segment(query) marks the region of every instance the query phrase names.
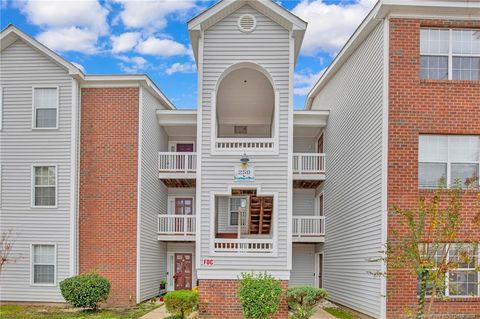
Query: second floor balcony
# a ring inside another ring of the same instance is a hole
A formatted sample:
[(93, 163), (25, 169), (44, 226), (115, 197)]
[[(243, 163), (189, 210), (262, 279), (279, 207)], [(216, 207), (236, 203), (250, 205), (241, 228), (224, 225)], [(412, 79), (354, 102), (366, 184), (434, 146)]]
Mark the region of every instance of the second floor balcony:
[(195, 187), (196, 174), (197, 168), (197, 157), (196, 152), (160, 152), (158, 156), (158, 162), (159, 178), (164, 182), (167, 187)]

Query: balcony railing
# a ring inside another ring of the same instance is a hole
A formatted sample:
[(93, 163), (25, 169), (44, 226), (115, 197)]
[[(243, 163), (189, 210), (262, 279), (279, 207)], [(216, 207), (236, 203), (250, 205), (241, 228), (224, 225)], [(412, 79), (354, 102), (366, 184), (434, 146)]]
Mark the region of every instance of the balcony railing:
[(325, 174), (325, 153), (293, 153), (293, 174)]
[(293, 216), (293, 237), (310, 237), (325, 236), (325, 216)]
[(185, 235), (183, 236), (191, 235), (195, 235), (196, 225), (196, 215), (171, 215), (159, 214), (158, 217), (158, 233), (161, 235)]
[(273, 150), (275, 146), (273, 139), (269, 138), (263, 138), (265, 139), (259, 138), (217, 138), (215, 144), (217, 150), (225, 151), (232, 150), (253, 151), (258, 150)]
[(237, 253), (241, 254), (262, 253), (273, 253), (274, 249), (273, 239), (253, 239), (255, 238), (247, 239), (218, 239), (218, 238), (214, 240), (214, 251), (222, 253)]
[(196, 173), (196, 152), (159, 152), (159, 172), (164, 173)]

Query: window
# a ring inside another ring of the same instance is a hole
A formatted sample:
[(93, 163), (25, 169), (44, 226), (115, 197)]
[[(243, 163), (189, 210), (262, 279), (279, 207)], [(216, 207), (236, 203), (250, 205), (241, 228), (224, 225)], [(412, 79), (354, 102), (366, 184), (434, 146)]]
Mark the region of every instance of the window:
[(34, 186), (33, 193), (33, 206), (38, 206), (40, 207), (45, 206), (47, 207), (52, 206), (56, 206), (56, 166), (34, 166), (33, 170), (34, 172), (34, 176), (33, 180)]
[(229, 203), (229, 226), (238, 226), (239, 222), (239, 216), (241, 211), (246, 211), (247, 203), (247, 199), (243, 197), (231, 197)]
[[(441, 287), (437, 287), (437, 295), (442, 296), (461, 297), (480, 296), (480, 283), (478, 253), (478, 246), (473, 244), (450, 244), (450, 247), (444, 244), (439, 246), (434, 256), (436, 262), (445, 256), (454, 266), (454, 270), (448, 271), (445, 275), (445, 282)], [(430, 282), (427, 286), (427, 294), (431, 296), (432, 283)], [(420, 281), (417, 284), (417, 293), (420, 293)]]
[(55, 285), (56, 281), (56, 246), (49, 244), (33, 244), (32, 247), (32, 258), (31, 256), (32, 264), (32, 284), (38, 284)]
[(480, 155), (480, 136), (456, 136), (434, 135), (420, 135), (419, 140), (419, 188), (437, 188), (442, 180), (449, 185), (459, 184), (462, 187), (472, 186), (479, 187)]
[(33, 128), (57, 128), (58, 96), (58, 88), (34, 88), (33, 106), (34, 110), (34, 119)]
[(463, 29), (437, 29), (425, 28), (420, 30), (420, 76), (422, 79), (445, 80), (480, 80), (480, 30)]

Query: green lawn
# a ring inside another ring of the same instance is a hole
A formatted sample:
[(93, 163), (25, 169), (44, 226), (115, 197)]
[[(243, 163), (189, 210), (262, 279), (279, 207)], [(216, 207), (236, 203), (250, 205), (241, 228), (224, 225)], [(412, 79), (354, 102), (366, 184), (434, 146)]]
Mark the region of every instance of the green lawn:
[(325, 311), (338, 318), (343, 319), (355, 319), (356, 317), (350, 313), (340, 308), (332, 307), (331, 307), (324, 308)]
[(35, 306), (13, 305), (4, 305), (0, 306), (0, 318), (3, 319), (71, 319), (137, 319), (157, 307), (158, 306), (150, 303), (144, 303), (133, 309), (119, 309), (101, 310), (96, 312), (88, 311), (79, 311), (71, 309), (51, 306)]

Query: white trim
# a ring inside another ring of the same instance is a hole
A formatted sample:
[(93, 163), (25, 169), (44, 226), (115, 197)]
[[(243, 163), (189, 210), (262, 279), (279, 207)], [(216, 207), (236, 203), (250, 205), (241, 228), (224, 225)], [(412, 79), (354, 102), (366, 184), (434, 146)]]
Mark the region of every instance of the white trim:
[[(289, 33), (289, 78), (288, 101), (288, 124), (287, 133), (288, 137), (287, 148), (287, 170), (288, 174), (287, 179), (287, 250), (287, 268), (290, 272), (293, 267), (292, 254), (293, 256), (293, 145), (294, 141), (293, 137), (294, 131), (294, 109), (293, 105), (294, 101), (293, 89), (294, 75), (294, 61), (295, 41), (291, 30)], [(279, 96), (276, 94), (276, 104), (279, 104)], [(277, 128), (277, 137), (278, 139), (279, 128)], [(277, 140), (276, 147), (278, 148), (279, 140)], [(276, 242), (278, 247), (278, 239), (277, 237)]]
[[(251, 14), (243, 14), (238, 18), (237, 23), (238, 29), (242, 32), (247, 34), (253, 32), (256, 28), (257, 22), (255, 16)], [(245, 29), (241, 24), (241, 20), (244, 18), (248, 18), (252, 19), (253, 23), (252, 27), (249, 29)]]
[(137, 214), (136, 237), (136, 300), (136, 304), (140, 303), (140, 280), (141, 274), (140, 270), (141, 236), (141, 199), (142, 177), (142, 154), (143, 146), (142, 139), (143, 117), (143, 88), (139, 86), (138, 111), (139, 115), (138, 126), (138, 145), (137, 168)]
[[(230, 268), (213, 268), (211, 269), (197, 269), (197, 279), (204, 280), (210, 280), (208, 279), (217, 280), (238, 280), (242, 273), (249, 272), (245, 270), (237, 270)], [(262, 270), (260, 271), (254, 271), (255, 274), (262, 274), (266, 272), (271, 275), (278, 280), (290, 280), (290, 270)]]
[[(382, 164), (381, 187), (382, 191), (381, 200), (381, 235), (380, 252), (384, 252), (382, 257), (385, 257), (385, 251), (388, 239), (388, 163), (389, 115), (389, 65), (390, 61), (389, 56), (389, 41), (390, 31), (389, 18), (384, 19), (383, 41), (383, 83), (382, 102), (383, 108), (382, 113)], [(387, 279), (385, 275), (382, 275), (380, 279), (380, 299), (380, 318), (386, 318), (387, 302)], [(387, 270), (387, 266), (384, 260), (381, 260), (380, 273), (385, 274)]]
[[(54, 164), (42, 163), (38, 162), (40, 163), (35, 163), (31, 165), (31, 208), (34, 209), (54, 209), (58, 208), (58, 164)], [(42, 205), (41, 206), (35, 205), (35, 168), (37, 167), (55, 167), (55, 205), (48, 206)]]
[[(51, 86), (47, 85), (43, 86), (41, 85), (37, 85), (39, 86), (32, 86), (32, 93), (31, 97), (32, 101), (32, 130), (41, 130), (39, 131), (48, 130), (58, 130), (59, 128), (59, 124), (60, 102), (60, 87), (58, 86)], [(57, 93), (56, 115), (56, 126), (54, 127), (36, 127), (36, 112), (37, 108), (35, 106), (35, 90), (38, 89), (56, 89)]]
[[(44, 242), (46, 243), (43, 242), (39, 243), (30, 243), (30, 286), (38, 286), (53, 287), (57, 286), (57, 266), (58, 268), (57, 259), (57, 245), (56, 243)], [(34, 257), (33, 255), (34, 251), (33, 247), (35, 246), (39, 246), (42, 245), (54, 246), (54, 283), (50, 284), (41, 283), (41, 284), (34, 283)]]
[(79, 117), (78, 109), (78, 82), (72, 77), (72, 89), (71, 93), (72, 97), (71, 116), (71, 126), (70, 155), (71, 159), (70, 164), (70, 174), (71, 178), (70, 183), (70, 205), (69, 228), (69, 265), (70, 263), (69, 272), (70, 276), (76, 275), (76, 254), (77, 248), (76, 243), (76, 237), (77, 195), (77, 187), (76, 189), (78, 175), (77, 174), (77, 153), (78, 115)]
[[(191, 152), (195, 153), (196, 151), (196, 142), (194, 141), (189, 140), (187, 141), (169, 140), (168, 143), (168, 152), (177, 152), (176, 148), (177, 144), (193, 144), (193, 151)], [(171, 147), (174, 146), (175, 148), (175, 150), (173, 151), (171, 151)], [(179, 153), (181, 153), (180, 151)]]

